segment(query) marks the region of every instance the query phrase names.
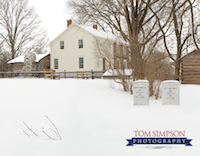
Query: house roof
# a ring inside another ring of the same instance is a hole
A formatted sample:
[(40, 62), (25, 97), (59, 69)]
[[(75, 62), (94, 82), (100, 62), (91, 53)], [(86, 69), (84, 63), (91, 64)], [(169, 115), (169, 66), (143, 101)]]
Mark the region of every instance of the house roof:
[[(112, 76), (118, 76), (118, 72), (118, 70), (114, 69), (112, 69), (114, 70), (110, 69), (106, 71), (103, 75), (103, 77), (107, 76), (105, 77)], [(133, 70), (131, 69), (124, 69), (124, 73), (125, 71), (124, 75), (128, 76), (132, 76), (132, 74)], [(121, 73), (122, 73), (122, 70), (119, 71)]]
[(104, 32), (103, 30), (98, 30), (94, 29), (91, 25), (90, 27), (88, 26), (81, 26), (75, 23), (73, 23), (67, 28), (53, 40), (50, 42), (50, 45), (58, 38), (67, 31), (71, 29), (71, 28), (75, 26), (79, 27), (79, 28), (84, 30), (91, 34), (91, 35), (102, 38), (106, 39), (115, 40), (116, 40), (116, 36), (111, 33)]
[(114, 34), (108, 33), (106, 32), (101, 30), (97, 30), (91, 27), (85, 26), (78, 26), (81, 28), (85, 30), (95, 36), (98, 37), (106, 39), (110, 39), (115, 40), (116, 38), (116, 36), (112, 35)]
[[(17, 63), (23, 63), (24, 61), (24, 55), (22, 56), (16, 57), (16, 58), (9, 61), (8, 64)], [(38, 54), (37, 53), (35, 62), (38, 62), (42, 59), (50, 54), (50, 52), (48, 52), (44, 54)]]
[(196, 53), (200, 54), (200, 52), (197, 50), (193, 50), (193, 51), (186, 55), (180, 58), (179, 60), (182, 60), (192, 54)]

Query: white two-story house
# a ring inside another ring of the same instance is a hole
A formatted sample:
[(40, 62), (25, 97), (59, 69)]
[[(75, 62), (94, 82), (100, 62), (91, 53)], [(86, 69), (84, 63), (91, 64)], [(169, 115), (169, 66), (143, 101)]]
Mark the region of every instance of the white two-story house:
[[(69, 73), (74, 73), (75, 76), (76, 71), (93, 71), (97, 73), (101, 73), (100, 76), (107, 70), (112, 68), (112, 69), (117, 67), (119, 63), (119, 57), (117, 57), (121, 48), (116, 48), (121, 46), (116, 44), (115, 36), (106, 32), (98, 30), (97, 25), (89, 26), (80, 26), (72, 22), (72, 20), (67, 20), (67, 29), (65, 30), (57, 37), (50, 43), (51, 53), (50, 64), (50, 68), (58, 72), (63, 72), (65, 71)], [(107, 53), (111, 56), (108, 56), (114, 60), (108, 62), (108, 58), (105, 56), (99, 56), (98, 53), (100, 45), (103, 50), (105, 46)]]
[[(103, 73), (106, 69), (106, 63), (104, 59), (97, 56), (96, 53), (96, 49), (99, 43), (104, 41), (104, 40), (108, 39), (108, 35), (105, 32), (97, 30), (97, 25), (94, 25), (90, 27), (83, 27), (73, 23), (72, 22), (71, 20), (68, 20), (67, 27), (68, 28), (64, 31), (50, 43), (51, 53), (51, 65), (50, 63), (51, 68), (57, 72), (61, 72), (66, 71), (66, 72), (87, 71), (101, 72)], [(112, 53), (113, 49), (110, 49), (111, 53)]]

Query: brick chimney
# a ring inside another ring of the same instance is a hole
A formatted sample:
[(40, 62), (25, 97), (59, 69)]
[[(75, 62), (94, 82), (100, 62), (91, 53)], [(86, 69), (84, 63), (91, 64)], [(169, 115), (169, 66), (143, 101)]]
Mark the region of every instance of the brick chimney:
[(70, 19), (71, 20), (67, 20), (67, 27), (68, 27), (72, 24), (72, 20)]
[(96, 29), (97, 31), (98, 26), (97, 25), (93, 25), (93, 29)]

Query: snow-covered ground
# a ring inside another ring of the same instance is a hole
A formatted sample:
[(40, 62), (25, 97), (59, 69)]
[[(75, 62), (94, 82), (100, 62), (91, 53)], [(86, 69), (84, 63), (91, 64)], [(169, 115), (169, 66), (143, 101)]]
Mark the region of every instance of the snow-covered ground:
[[(104, 80), (100, 79), (92, 80), (63, 79), (59, 80), (31, 79), (16, 78), (14, 79), (0, 79), (0, 155), (3, 156), (162, 156), (173, 156), (177, 155), (186, 156), (190, 155), (195, 156), (199, 156), (200, 150), (200, 86), (196, 85), (181, 85), (181, 95), (180, 106), (162, 106), (161, 100), (150, 99), (150, 106), (133, 106), (133, 95), (123, 92), (119, 86), (110, 80)], [(140, 130), (147, 131), (158, 130), (162, 131), (171, 130), (176, 130), (185, 131), (187, 139), (194, 139), (190, 142), (193, 146), (176, 145), (169, 149), (147, 149), (145, 145), (126, 146), (128, 142), (126, 140), (134, 137), (133, 130)], [(37, 137), (28, 129), (24, 123), (38, 135)], [(56, 128), (61, 136), (62, 140), (56, 135)], [(49, 139), (47, 135), (57, 140)], [(50, 119), (49, 121), (46, 116)]]

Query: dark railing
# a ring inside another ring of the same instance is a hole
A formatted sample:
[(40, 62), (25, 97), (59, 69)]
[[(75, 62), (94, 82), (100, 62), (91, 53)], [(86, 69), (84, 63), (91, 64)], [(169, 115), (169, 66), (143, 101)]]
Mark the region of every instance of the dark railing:
[[(44, 72), (42, 71), (25, 72), (20, 71), (15, 71), (11, 72), (0, 72), (0, 78), (13, 77), (37, 77), (41, 78), (39, 77), (44, 77)], [(56, 73), (60, 73), (62, 79), (63, 78), (77, 78), (77, 74), (76, 70), (75, 72), (70, 72), (64, 71), (62, 72), (54, 72)], [(84, 73), (89, 74), (95, 78), (101, 78), (103, 74), (103, 72), (101, 71), (84, 71)]]

